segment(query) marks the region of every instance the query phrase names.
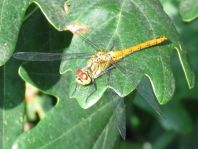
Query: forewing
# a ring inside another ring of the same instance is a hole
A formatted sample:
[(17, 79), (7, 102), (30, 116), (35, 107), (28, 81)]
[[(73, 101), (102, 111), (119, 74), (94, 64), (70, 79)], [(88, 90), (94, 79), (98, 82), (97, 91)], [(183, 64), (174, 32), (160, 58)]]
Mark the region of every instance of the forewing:
[(138, 92), (153, 109), (159, 116), (165, 118), (163, 113), (162, 112), (159, 104), (156, 99), (152, 89), (152, 87), (148, 78), (146, 77), (144, 77), (137, 87), (138, 88), (136, 88)]
[(16, 59), (27, 61), (53, 61), (62, 60), (82, 58), (88, 58), (94, 53), (87, 53), (89, 52), (85, 53), (50, 53), (34, 52), (16, 52), (18, 53), (14, 53), (13, 57)]
[(115, 121), (115, 125), (117, 128), (122, 138), (125, 139), (126, 137), (126, 116), (125, 107), (124, 98), (121, 97), (115, 93), (116, 92), (112, 90), (108, 90), (109, 99), (111, 100), (113, 108), (113, 120)]
[[(156, 99), (152, 89), (152, 87), (149, 80), (145, 75), (143, 71), (134, 64), (130, 64), (131, 67), (127, 67), (130, 65), (128, 65), (126, 60), (122, 60), (121, 64), (117, 63), (116, 65), (115, 63), (115, 67), (125, 75), (125, 76), (132, 84), (137, 85), (136, 88), (138, 92), (152, 108), (156, 113), (162, 117), (163, 117), (162, 110), (161, 112), (160, 106)], [(138, 76), (137, 75), (142, 78), (140, 82), (138, 81), (140, 80), (134, 80), (134, 76)]]

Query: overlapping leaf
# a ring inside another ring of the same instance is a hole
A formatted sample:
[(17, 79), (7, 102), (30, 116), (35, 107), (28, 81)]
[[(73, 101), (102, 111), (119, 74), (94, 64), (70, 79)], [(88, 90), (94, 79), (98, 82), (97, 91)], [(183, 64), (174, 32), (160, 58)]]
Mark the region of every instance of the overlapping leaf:
[(0, 68), (0, 131), (1, 135), (0, 140), (0, 148), (4, 149), (5, 148), (11, 148), (11, 147), (13, 143), (20, 133), (22, 133), (23, 129), (23, 116), (24, 112), (23, 95), (24, 87), (22, 82), (17, 75), (13, 75), (13, 74), (17, 74), (19, 63), (14, 60), (10, 60), (5, 66)]
[[(65, 75), (60, 76), (50, 75), (50, 70), (52, 74), (59, 69), (49, 66), (54, 66), (54, 64), (49, 64), (44, 64), (44, 66), (48, 68), (48, 75), (44, 75), (38, 74), (30, 74), (26, 71), (31, 65), (24, 65), (24, 68), (20, 68), (20, 74), (23, 78), (25, 80), (34, 85), (43, 89), (50, 86), (50, 83), (55, 83), (56, 89), (52, 88), (48, 88), (45, 92), (54, 96), (59, 97), (57, 105), (53, 108), (45, 119), (40, 122), (36, 128), (28, 132), (21, 135), (16, 141), (13, 145), (13, 148), (44, 148), (49, 149), (55, 146), (60, 149), (69, 148), (101, 148), (102, 146), (105, 148), (112, 148), (117, 140), (118, 132), (116, 129), (112, 115), (112, 108), (111, 102), (104, 98), (101, 102), (89, 110), (85, 110), (79, 107), (76, 101), (70, 100), (68, 96), (62, 93), (67, 91), (67, 89), (63, 87), (67, 86), (68, 81), (70, 78), (70, 74), (68, 73)], [(51, 82), (48, 81), (50, 78)]]
[(12, 55), (14, 51), (18, 37), (18, 34), (21, 26), (24, 20), (23, 20), (25, 13), (27, 9), (33, 2), (37, 4), (43, 11), (47, 18), (56, 28), (60, 30), (63, 29), (65, 21), (64, 20), (66, 14), (63, 6), (65, 2), (65, 0), (52, 1), (44, 0), (34, 0), (36, 1), (30, 0), (22, 0), (24, 1), (19, 0), (15, 1), (1, 0), (0, 3), (0, 13), (1, 11), (0, 20), (0, 66), (2, 66)]
[[(79, 23), (83, 24), (90, 30), (87, 36), (91, 41), (95, 43), (100, 47), (105, 48), (109, 48), (114, 40), (116, 49), (121, 49), (152, 38), (162, 35), (168, 36), (171, 44), (151, 48), (142, 52), (140, 52), (129, 57), (129, 62), (134, 63), (139, 67), (144, 70), (144, 73), (148, 75), (152, 83), (153, 88), (159, 102), (162, 103), (169, 101), (174, 91), (174, 79), (170, 67), (170, 58), (174, 47), (176, 47), (179, 58), (186, 76), (190, 89), (193, 85), (193, 75), (186, 59), (185, 52), (180, 45), (176, 32), (171, 22), (163, 11), (159, 3), (155, 1), (149, 1), (124, 0), (116, 1), (112, 0), (107, 2), (103, 0), (92, 2), (88, 1), (67, 1), (68, 11), (64, 9), (65, 1), (47, 1), (41, 0), (35, 2), (41, 9), (51, 24), (60, 30), (66, 29), (70, 26)], [(82, 107), (86, 108), (94, 104), (102, 95), (107, 87), (104, 84), (103, 78), (97, 80), (98, 87), (97, 91), (90, 99), (86, 99), (87, 95), (82, 99), (81, 95), (77, 91), (76, 97)], [(5, 62), (12, 53), (14, 45), (14, 40), (16, 43), (16, 38), (11, 38), (6, 35), (3, 36), (1, 46), (5, 48), (5, 44), (8, 49), (3, 51), (1, 56), (5, 56), (1, 60)], [(123, 79), (119, 80), (125, 86), (124, 90), (118, 90), (119, 81), (116, 86), (109, 86), (115, 89), (119, 95), (124, 96), (131, 92), (137, 84), (131, 84), (123, 77), (115, 72), (114, 75), (120, 76)], [(83, 45), (81, 40), (80, 42), (77, 36), (72, 41), (69, 52), (79, 51), (77, 52), (90, 51), (93, 50), (85, 44)], [(75, 72), (76, 67), (81, 67), (86, 64), (86, 60), (77, 60), (69, 62), (74, 65), (70, 66), (66, 62), (62, 62), (60, 71), (63, 73), (69, 69)], [(6, 39), (8, 42), (7, 38), (13, 39), (13, 41), (4, 43)], [(15, 25), (15, 29), (20, 26), (20, 23)], [(138, 83), (141, 78), (134, 78)], [(27, 5), (23, 4), (23, 8), (27, 7)], [(127, 65), (128, 69), (130, 69), (130, 65)], [(74, 86), (73, 81), (70, 86)], [(6, 6), (4, 2), (3, 8)], [(22, 18), (22, 14), (18, 16)], [(13, 33), (17, 33), (18, 29)], [(3, 23), (2, 29), (5, 25)], [(90, 101), (87, 104), (86, 101)], [(10, 42), (12, 46), (10, 47)], [(6, 20), (2, 23), (6, 22)]]
[(198, 16), (198, 4), (196, 0), (181, 0), (180, 2), (180, 6), (179, 10), (183, 20), (188, 22), (193, 20), (197, 18)]
[[(71, 1), (68, 2), (70, 5), (67, 19), (70, 24), (82, 23), (90, 29), (90, 32), (86, 34), (86, 37), (102, 48), (110, 48), (113, 43), (115, 43), (114, 49), (121, 49), (144, 41), (161, 35), (167, 36), (170, 42), (165, 45), (154, 47), (134, 54), (128, 57), (124, 62), (125, 68), (135, 70), (133, 66), (141, 69), (149, 78), (152, 83), (153, 88), (159, 102), (163, 104), (170, 100), (174, 91), (174, 80), (170, 65), (171, 56), (174, 48), (176, 49), (184, 70), (190, 89), (193, 85), (193, 75), (186, 59), (185, 52), (182, 48), (177, 36), (178, 36), (171, 22), (163, 11), (159, 4), (154, 1), (148, 1), (123, 0), (114, 2), (110, 1), (106, 2), (102, 1), (98, 1), (86, 8), (86, 3), (74, 3)], [(97, 79), (97, 91), (86, 99), (89, 94), (85, 93), (93, 91), (93, 86), (81, 87), (75, 92), (75, 96), (82, 107), (86, 108), (97, 102), (107, 88), (104, 78)], [(114, 85), (108, 85), (112, 88), (121, 96), (125, 96), (131, 92), (141, 79), (140, 75), (134, 76), (133, 80), (128, 80), (120, 73), (115, 70), (111, 75), (116, 75), (118, 79), (114, 81)], [(95, 50), (89, 46), (78, 37), (74, 37), (68, 51), (71, 52), (81, 52), (88, 51), (92, 52)], [(75, 74), (76, 68), (85, 66), (87, 61), (86, 59), (79, 59), (81, 60), (63, 61), (60, 70), (62, 74), (71, 68)], [(69, 86), (73, 86), (70, 95), (71, 95), (74, 89), (74, 82)], [(86, 9), (75, 9), (80, 6)], [(81, 12), (81, 15), (76, 15)], [(124, 85), (121, 88), (120, 85)]]
[[(100, 103), (89, 110), (85, 110), (80, 107), (75, 100), (69, 99), (67, 92), (69, 89), (68, 82), (71, 78), (70, 72), (63, 75), (59, 75), (59, 62), (33, 62), (24, 64), (20, 67), (19, 72), (20, 76), (27, 82), (35, 86), (44, 92), (53, 96), (57, 97), (57, 104), (35, 128), (26, 133), (21, 134), (13, 145), (13, 148), (54, 148), (54, 146), (58, 146), (58, 148), (101, 148), (102, 145), (105, 148), (112, 148), (118, 140), (117, 141), (118, 132), (116, 129), (112, 116), (112, 107), (109, 101), (103, 98)], [(17, 50), (18, 49), (26, 49), (32, 51), (42, 48), (46, 51), (57, 49), (61, 49), (61, 47), (68, 45), (71, 37), (71, 34), (63, 32), (61, 33), (52, 28), (42, 16), (42, 15), (38, 10), (23, 26), (21, 31)], [(89, 134), (89, 136), (85, 137), (85, 134)]]

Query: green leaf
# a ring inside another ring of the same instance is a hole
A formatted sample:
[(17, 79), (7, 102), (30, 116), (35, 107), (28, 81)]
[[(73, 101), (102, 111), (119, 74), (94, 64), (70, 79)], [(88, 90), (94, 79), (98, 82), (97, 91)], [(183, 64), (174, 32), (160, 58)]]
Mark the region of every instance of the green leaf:
[(0, 21), (0, 66), (2, 66), (11, 56), (15, 48), (17, 40), (19, 30), (22, 23), (23, 17), (28, 6), (28, 0), (25, 1), (17, 0), (15, 2), (11, 1), (0, 0), (0, 10), (1, 14)]
[[(178, 101), (174, 101), (169, 103), (163, 107), (162, 108), (163, 113), (165, 113), (166, 119), (161, 119), (160, 122), (163, 127), (167, 130), (173, 131), (182, 134), (187, 134), (191, 132), (192, 130), (192, 120), (189, 113), (188, 112), (181, 103), (177, 102)], [(179, 112), (180, 116), (178, 116), (178, 114)]]
[[(174, 5), (178, 5), (179, 4), (174, 4), (175, 2), (176, 1), (168, 0), (163, 4), (165, 10), (173, 20), (177, 29), (180, 33), (180, 38), (183, 44), (183, 46), (188, 52), (188, 57), (190, 61), (191, 66), (193, 69), (196, 77), (197, 75), (198, 77), (198, 71), (197, 67), (198, 62), (197, 55), (198, 55), (196, 46), (198, 41), (197, 34), (198, 34), (198, 30), (197, 28), (198, 24), (198, 20), (195, 20), (189, 23), (186, 23), (182, 21), (179, 15), (178, 8)], [(197, 99), (197, 95), (198, 85), (197, 79), (195, 79), (194, 88), (190, 90), (187, 88), (185, 79), (182, 79), (181, 77), (182, 71), (180, 68), (180, 62), (178, 61), (176, 56), (172, 58), (173, 60), (173, 70), (176, 82), (176, 91), (174, 97), (174, 99), (182, 99), (188, 97), (191, 99)]]
[(132, 149), (130, 148), (136, 149), (140, 149), (144, 147), (142, 147), (143, 145), (138, 142), (138, 143), (131, 142), (127, 141), (122, 141), (120, 144), (118, 149)]
[[(190, 59), (191, 64), (195, 74), (195, 76), (198, 76), (198, 68), (197, 70), (198, 64), (197, 66), (198, 62), (197, 55), (198, 55), (197, 46), (198, 39), (197, 37), (198, 31), (197, 27), (198, 23), (198, 20), (192, 22), (187, 24), (185, 23), (177, 24), (177, 25), (181, 32), (181, 39), (183, 42), (185, 47), (188, 51), (188, 55)], [(190, 90), (187, 90), (186, 84), (185, 80), (180, 78), (182, 72), (180, 68), (180, 65), (178, 61), (174, 61), (173, 64), (174, 72), (176, 80), (176, 87), (175, 98), (180, 99), (188, 97), (188, 99), (197, 99), (198, 95), (197, 93), (198, 87), (198, 80), (196, 79), (195, 78), (195, 82), (196, 80), (194, 88)]]
[[(69, 89), (68, 83), (71, 78), (71, 74), (67, 73), (62, 75), (59, 74), (59, 68), (60, 62), (34, 62), (30, 63), (26, 63), (21, 66), (19, 70), (19, 74), (23, 79), (41, 90), (45, 93), (49, 94), (57, 98), (57, 102), (54, 108), (47, 113), (46, 117), (38, 123), (38, 124), (34, 129), (22, 134), (16, 141), (13, 147), (26, 148), (54, 148), (55, 145), (59, 148), (97, 148), (113, 148), (118, 140), (118, 132), (115, 126), (115, 124), (112, 118), (112, 107), (110, 102), (105, 97), (95, 106), (88, 110), (85, 110), (80, 107), (76, 101), (69, 98), (67, 93)], [(18, 49), (25, 49), (31, 51), (35, 51), (39, 49), (44, 49), (48, 51), (56, 49), (60, 49), (63, 47), (67, 47), (71, 38), (71, 34), (63, 32), (58, 32), (48, 24), (39, 11), (29, 18), (22, 27), (18, 44)]]
[(180, 147), (181, 146), (185, 148), (189, 148), (190, 147), (192, 149), (196, 149), (198, 145), (197, 139), (198, 135), (198, 121), (197, 117), (194, 121), (193, 126), (194, 124), (193, 129), (193, 130), (191, 134), (189, 135), (181, 136), (178, 141)]
[(154, 143), (152, 148), (155, 149), (162, 149), (167, 148), (167, 147), (170, 143), (175, 137), (175, 133), (171, 132), (172, 131), (169, 131), (165, 132), (161, 135), (160, 135), (156, 141)]
[[(171, 131), (182, 134), (187, 134), (191, 132), (192, 130), (192, 120), (188, 112), (180, 102), (175, 100), (176, 101), (170, 101), (168, 104), (161, 106), (161, 110), (162, 110), (163, 117), (159, 117), (158, 120), (163, 128), (168, 131)], [(157, 115), (153, 113), (155, 112), (146, 104), (145, 104), (140, 96), (137, 96), (134, 101), (134, 104), (143, 109), (149, 112), (154, 114), (155, 116)], [(180, 116), (178, 116), (178, 113), (180, 113)]]
[[(141, 73), (137, 73), (132, 80), (128, 80), (122, 73), (114, 69), (110, 75), (117, 79), (113, 81), (113, 84), (109, 84), (108, 87), (112, 88), (121, 96), (126, 96), (135, 88), (141, 79), (143, 74), (147, 75), (151, 82), (154, 91), (159, 103), (164, 104), (170, 100), (174, 92), (174, 88), (175, 88), (173, 75), (170, 64), (170, 61), (174, 48), (176, 49), (178, 56), (186, 77), (190, 89), (194, 86), (194, 76), (187, 61), (186, 52), (182, 47), (178, 39), (178, 35), (170, 20), (164, 12), (160, 5), (157, 1), (137, 1), (133, 0), (111, 1), (106, 2), (102, 1), (93, 2), (88, 8), (87, 5), (88, 1), (82, 3), (78, 2), (68, 1), (69, 6), (69, 12), (67, 17), (68, 25), (66, 26), (75, 26), (80, 23), (87, 26), (90, 31), (85, 36), (101, 48), (110, 48), (113, 43), (115, 42), (114, 49), (122, 49), (161, 35), (166, 35), (171, 43), (150, 48), (127, 57), (121, 64), (128, 68), (130, 70), (134, 70), (133, 66), (144, 71)], [(85, 87), (78, 87), (73, 97), (77, 98), (77, 100), (83, 108), (88, 108), (97, 102), (103, 94), (107, 88), (104, 77), (96, 79), (97, 89), (90, 97), (89, 94), (94, 91), (94, 87), (90, 85)], [(74, 77), (76, 68), (80, 68), (86, 65), (87, 59), (81, 59), (77, 60), (76, 59), (68, 61), (62, 61), (60, 71), (62, 73), (72, 70)], [(86, 51), (93, 52), (93, 48), (82, 41), (78, 36), (74, 36), (68, 50), (70, 52), (82, 52)], [(75, 86), (75, 82), (71, 80), (70, 87), (71, 87), (70, 94), (72, 96)], [(133, 76), (134, 72), (129, 75)]]
[[(23, 134), (18, 138), (13, 146), (21, 149), (32, 148), (47, 148), (47, 149), (56, 147), (60, 149), (63, 148), (93, 148), (113, 148), (115, 143), (117, 140), (118, 132), (115, 126), (114, 120), (112, 116), (112, 106), (110, 101), (105, 98), (107, 97), (102, 98), (101, 102), (88, 110), (85, 110), (79, 107), (79, 105), (73, 100), (69, 99), (68, 94), (63, 94), (67, 89), (68, 80), (70, 79), (71, 75), (68, 73), (61, 76), (50, 75), (47, 71), (48, 75), (32, 74), (28, 74), (26, 69), (30, 68), (30, 63), (20, 68), (19, 72), (25, 81), (27, 81), (37, 87), (41, 84), (45, 85), (45, 87), (49, 87), (45, 92), (46, 93), (58, 97), (58, 100), (56, 105), (48, 114), (44, 120), (43, 120), (32, 130)], [(50, 67), (49, 63), (44, 65), (44, 67), (48, 67), (48, 71), (55, 67)], [(50, 87), (52, 82), (55, 82), (56, 89)], [(32, 82), (32, 78), (35, 80), (36, 77), (38, 82)], [(50, 78), (51, 82), (48, 81)], [(49, 79), (44, 79), (47, 77)]]
[[(186, 76), (187, 81), (190, 88), (193, 88), (193, 74), (187, 61), (185, 51), (182, 49), (181, 44), (178, 39), (178, 36), (173, 25), (161, 7), (159, 3), (155, 0), (148, 1), (126, 0), (115, 1), (115, 0), (106, 1), (102, 0), (94, 2), (89, 0), (85, 1), (67, 1), (66, 5), (64, 0), (54, 1), (38, 0), (33, 2), (37, 4), (48, 20), (56, 29), (60, 30), (71, 29), (71, 26), (79, 23), (86, 26), (90, 31), (86, 36), (99, 46), (103, 48), (109, 48), (115, 40), (115, 48), (119, 49), (127, 47), (144, 41), (161, 35), (166, 35), (173, 44), (170, 44), (153, 47), (130, 56), (127, 58), (129, 63), (134, 63), (135, 67), (140, 67), (149, 78), (152, 84), (156, 97), (161, 104), (167, 103), (172, 97), (174, 90), (174, 80), (170, 65), (170, 59), (172, 54), (173, 48), (176, 48), (181, 63)], [(28, 5), (32, 2), (30, 0), (29, 3), (16, 2), (14, 6), (10, 3), (2, 3), (2, 15), (1, 28), (5, 28), (2, 30), (0, 44), (2, 48), (0, 54), (2, 60), (1, 65), (11, 56), (16, 42), (17, 36), (22, 20), (22, 18)], [(89, 99), (85, 99), (89, 96), (86, 94), (83, 98), (81, 93), (86, 89), (91, 92), (93, 90), (93, 86), (85, 87), (75, 93), (77, 99), (81, 106), (85, 108), (90, 107), (100, 99), (107, 87), (104, 82), (104, 78), (97, 79), (97, 91)], [(121, 79), (114, 82), (114, 87), (111, 83), (109, 87), (113, 88), (120, 96), (125, 96), (131, 92), (137, 85), (141, 78), (140, 76), (134, 77), (133, 83), (129, 83), (129, 80), (125, 79), (123, 75), (119, 72), (114, 71), (112, 74), (120, 77)], [(90, 51), (94, 50), (81, 42), (78, 37), (74, 37), (68, 51), (71, 52), (78, 51), (76, 52)], [(63, 73), (69, 69), (74, 73), (77, 67), (81, 67), (81, 64), (85, 65), (87, 60), (76, 60), (70, 61), (71, 67), (64, 60), (61, 64), (60, 72)], [(72, 79), (71, 84), (70, 96), (72, 94), (75, 84)], [(9, 13), (7, 14), (5, 10), (24, 10), (22, 11)], [(15, 18), (15, 26), (11, 25)], [(132, 69), (130, 64), (126, 66), (130, 69)], [(118, 87), (121, 83), (123, 84), (122, 88)], [(17, 6), (18, 7), (10, 9), (11, 5), (13, 7)], [(64, 9), (67, 5), (69, 10)], [(17, 14), (17, 18), (13, 16)], [(11, 17), (12, 19), (5, 19)]]
[(198, 5), (197, 0), (180, 0), (180, 5), (179, 9), (180, 15), (181, 15), (183, 20), (189, 22), (197, 18), (198, 16)]
[(34, 0), (36, 1), (31, 0), (27, 0), (21, 1), (22, 0), (10, 1), (0, 0), (0, 10), (1, 14), (0, 21), (0, 64), (1, 67), (12, 55), (14, 51), (18, 37), (19, 32), (22, 24), (25, 20), (23, 19), (26, 11), (29, 5), (33, 3), (33, 2), (37, 4), (46, 16), (47, 19), (51, 22), (53, 26), (60, 30), (63, 30), (65, 21), (66, 14), (63, 7), (65, 0), (60, 0), (56, 1), (50, 0)]
[(11, 147), (15, 140), (18, 136), (23, 130), (23, 117), (24, 111), (23, 96), (24, 86), (20, 79), (16, 74), (19, 66), (19, 63), (12, 59), (5, 66), (1, 67), (0, 68), (0, 123), (0, 132), (1, 136), (0, 140), (1, 140), (0, 144), (0, 148), (5, 149), (11, 148)]

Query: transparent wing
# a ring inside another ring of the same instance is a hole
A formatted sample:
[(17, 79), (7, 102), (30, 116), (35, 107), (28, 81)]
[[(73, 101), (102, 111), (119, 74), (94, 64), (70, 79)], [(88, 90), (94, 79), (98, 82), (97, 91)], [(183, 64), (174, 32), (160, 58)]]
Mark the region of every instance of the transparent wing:
[(108, 90), (109, 99), (111, 100), (113, 108), (113, 120), (115, 121), (115, 125), (117, 128), (122, 138), (125, 140), (126, 136), (126, 119), (125, 106), (124, 99), (118, 95), (113, 91), (112, 90)]
[[(81, 35), (80, 34), (81, 39), (89, 45), (96, 50), (93, 52), (73, 53), (51, 53), (33, 52), (20, 52), (14, 53), (13, 57), (16, 59), (27, 61), (42, 61), (40, 62), (51, 61), (65, 60), (74, 59), (85, 59), (90, 58), (93, 54), (94, 56), (95, 52), (99, 51), (100, 49), (93, 43), (87, 38)], [(87, 86), (76, 86), (74, 90), (72, 91), (72, 95), (70, 96), (76, 96), (76, 93), (80, 94), (82, 98), (86, 100), (89, 96), (91, 96), (96, 89), (95, 86), (91, 85)], [(41, 73), (37, 73), (33, 72), (32, 74), (39, 74)], [(81, 101), (82, 103), (86, 101)], [(56, 67), (59, 68), (59, 67), (60, 66)], [(41, 75), (43, 75), (42, 73)]]
[[(126, 136), (126, 116), (125, 107), (124, 98), (121, 97), (115, 93), (115, 91), (109, 89), (108, 91), (108, 95), (111, 102), (112, 102), (113, 112), (113, 120), (115, 121), (115, 125), (117, 128), (122, 138), (125, 140)], [(110, 84), (109, 80), (110, 80), (109, 78), (114, 76), (110, 76), (110, 72), (109, 70), (106, 74), (106, 82), (108, 86)], [(112, 78), (111, 80), (113, 80)]]
[[(65, 60), (69, 59), (84, 58), (89, 58), (92, 54), (93, 56), (94, 52), (90, 52), (76, 53), (50, 53), (34, 52), (15, 52), (13, 56), (15, 59), (27, 61), (55, 61), (65, 59)], [(95, 50), (95, 52), (99, 51), (100, 49), (97, 45), (92, 42), (87, 38), (82, 35), (79, 35), (80, 38), (89, 45), (93, 47), (92, 48), (96, 49)]]
[(79, 58), (77, 59), (82, 58), (88, 58), (94, 53), (89, 52), (81, 53), (50, 53), (34, 52), (16, 52), (18, 53), (14, 53), (13, 57), (16, 59), (27, 61), (55, 61), (63, 59), (74, 59)]
[(142, 81), (139, 84), (136, 89), (137, 89), (138, 93), (142, 96), (153, 109), (157, 114), (164, 118), (165, 118), (164, 114), (162, 112), (159, 104), (156, 100), (156, 98), (153, 92), (152, 87), (148, 78), (146, 77), (144, 77)]
[[(115, 65), (117, 69), (123, 73), (126, 77), (127, 79), (131, 81), (132, 85), (133, 84), (138, 86), (136, 88), (138, 92), (152, 108), (160, 117), (164, 117), (165, 118), (160, 108), (160, 106), (156, 99), (151, 86), (150, 82), (147, 77), (144, 77), (144, 73), (138, 68), (134, 65), (133, 68), (126, 68), (122, 66), (117, 63)], [(136, 75), (141, 75), (138, 77), (142, 77), (143, 79), (142, 78), (141, 82), (136, 82), (138, 81), (134, 79), (135, 74)]]

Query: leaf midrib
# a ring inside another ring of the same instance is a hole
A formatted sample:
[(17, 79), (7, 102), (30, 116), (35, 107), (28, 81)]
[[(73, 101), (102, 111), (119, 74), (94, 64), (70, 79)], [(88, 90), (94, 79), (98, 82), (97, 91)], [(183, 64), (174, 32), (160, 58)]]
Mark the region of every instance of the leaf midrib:
[(6, 0), (3, 0), (2, 5), (2, 7), (0, 17), (0, 21), (1, 19), (0, 24), (1, 22), (0, 27), (0, 32), (1, 30), (2, 25), (1, 25), (3, 21), (2, 22), (3, 14), (4, 8), (3, 10), (4, 6)]

